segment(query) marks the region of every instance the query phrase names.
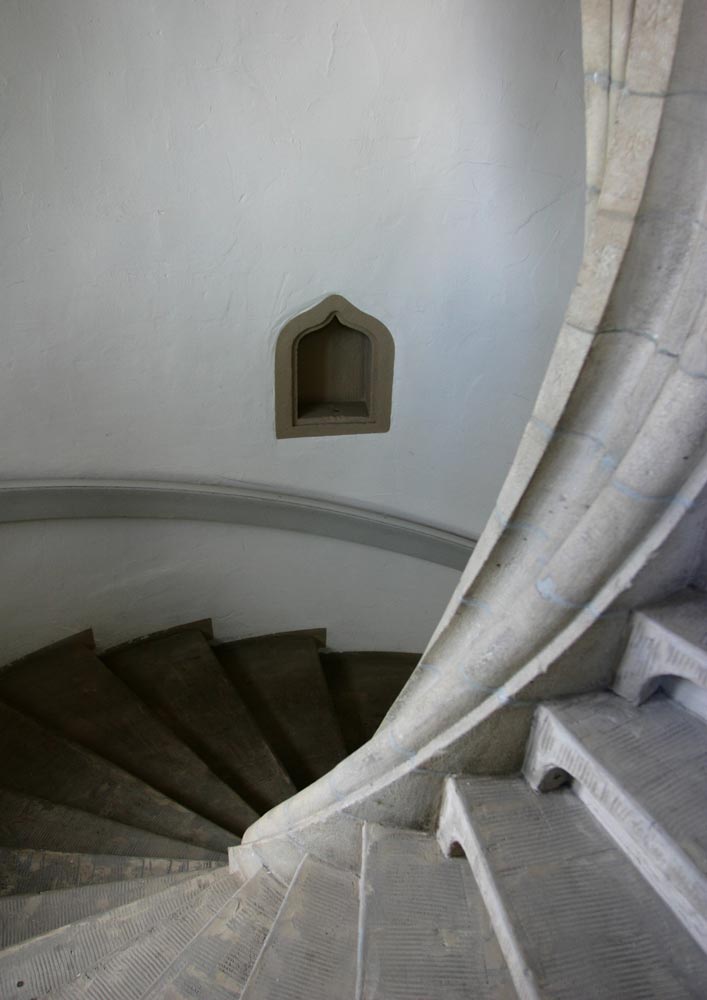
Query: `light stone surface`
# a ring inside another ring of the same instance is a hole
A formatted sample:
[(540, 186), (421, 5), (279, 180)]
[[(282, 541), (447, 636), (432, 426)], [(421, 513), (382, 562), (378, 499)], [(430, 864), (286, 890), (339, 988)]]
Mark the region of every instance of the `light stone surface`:
[(520, 779), (450, 779), (438, 831), (443, 845), (461, 844), (481, 888), (519, 996), (565, 998), (608, 996), (694, 998), (703, 995), (707, 976), (707, 957), (668, 910), (650, 886), (594, 820), (569, 788), (540, 796)]
[(705, 725), (663, 696), (656, 696), (638, 710), (612, 694), (605, 693), (549, 704), (537, 710), (523, 772), (533, 787), (549, 790), (569, 778), (578, 796), (700, 945), (707, 950), (707, 731)]
[(173, 919), (184, 921), (185, 915), (196, 913), (203, 898), (213, 886), (226, 879), (229, 890), (236, 883), (242, 883), (223, 867), (213, 872), (200, 875), (150, 898), (131, 903), (118, 912), (112, 911), (58, 929), (36, 940), (31, 940), (0, 953), (0, 995), (9, 1000), (25, 1000), (28, 995), (58, 991), (65, 984), (77, 979), (85, 970), (101, 964), (114, 953), (119, 953), (133, 943), (152, 939), (157, 927)]
[(293, 880), (243, 992), (243, 1000), (329, 1000), (334, 996), (352, 996), (355, 987), (358, 926), (359, 878), (305, 856)]
[(242, 880), (230, 873), (221, 873), (205, 886), (200, 894), (156, 920), (150, 933), (142, 935), (118, 952), (108, 955), (99, 963), (83, 969), (78, 977), (57, 991), (56, 995), (63, 1000), (82, 997), (93, 998), (110, 997), (110, 1000), (132, 1000), (143, 995), (158, 982), (160, 976), (177, 962), (194, 937), (217, 918), (231, 902), (242, 884)]
[(364, 836), (356, 1000), (468, 1000), (513, 1000), (516, 996), (478, 888), (464, 859), (446, 859), (433, 838), (428, 835), (367, 824)]
[(635, 614), (630, 640), (618, 668), (613, 688), (619, 695), (639, 704), (651, 695), (665, 677), (683, 678), (707, 690), (707, 597), (698, 591), (687, 591), (674, 597), (669, 604), (660, 607), (643, 609)]
[(216, 1000), (240, 997), (250, 972), (261, 950), (282, 903), (287, 887), (263, 869), (246, 883), (215, 918), (198, 934), (144, 995), (144, 1000), (151, 998), (167, 998), (171, 1000), (192, 1000), (195, 996)]
[(60, 927), (81, 921), (88, 917), (124, 906), (136, 900), (147, 898), (171, 886), (195, 877), (194, 873), (186, 872), (148, 878), (128, 880), (102, 885), (92, 885), (46, 892), (14, 895), (0, 900), (0, 948), (8, 948), (30, 938), (38, 937)]

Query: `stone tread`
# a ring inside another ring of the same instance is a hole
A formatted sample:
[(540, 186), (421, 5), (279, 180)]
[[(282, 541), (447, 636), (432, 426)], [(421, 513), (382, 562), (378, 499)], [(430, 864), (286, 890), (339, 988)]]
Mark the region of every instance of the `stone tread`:
[(0, 702), (0, 758), (3, 762), (2, 784), (11, 789), (83, 810), (126, 824), (213, 850), (226, 850), (233, 839), (233, 835), (185, 808), (109, 761), (49, 730), (28, 716)]
[(100, 853), (104, 851), (123, 856), (144, 856), (224, 862), (226, 855), (224, 851), (213, 851), (124, 824), (78, 809), (0, 787), (0, 846), (7, 848), (26, 848), (38, 851), (51, 850), (63, 852)]
[[(85, 997), (97, 1000), (133, 1000), (144, 998), (160, 985), (162, 978), (198, 936), (225, 911), (242, 885), (242, 879), (236, 875), (228, 873), (215, 880), (196, 897), (183, 906), (175, 909), (155, 923), (151, 933), (137, 937), (128, 946), (104, 959), (98, 964), (84, 970), (78, 977), (54, 994), (63, 999)], [(159, 988), (156, 996), (170, 995)]]
[(165, 974), (153, 986), (145, 996), (144, 1000), (167, 997), (171, 1000), (232, 1000), (241, 996), (249, 974), (260, 952), (285, 896), (286, 886), (264, 869), (262, 869), (246, 883), (226, 906), (219, 916), (193, 940)]
[(210, 819), (219, 826), (241, 833), (252, 819), (252, 812), (239, 795), (211, 772), (205, 763), (147, 708), (145, 704), (85, 645), (74, 645), (36, 654), (0, 671), (0, 697), (33, 718), (112, 762), (191, 810)]
[(550, 713), (618, 784), (668, 835), (703, 875), (707, 875), (707, 730), (704, 723), (662, 695), (657, 695), (638, 708), (615, 696), (605, 693), (578, 700), (547, 704), (542, 711)]
[(135, 942), (149, 944), (165, 923), (176, 915), (183, 915), (197, 908), (200, 900), (215, 884), (228, 880), (229, 891), (234, 884), (226, 866), (211, 872), (195, 876), (161, 892), (99, 915), (69, 925), (0, 952), (0, 996), (5, 1000), (23, 1000), (50, 992), (53, 997), (60, 994), (60, 987), (71, 983), (88, 970), (101, 967)]
[(629, 641), (620, 663), (612, 686), (621, 696), (636, 702), (645, 700), (667, 678), (684, 678), (703, 690), (707, 689), (707, 595), (687, 588), (662, 604), (642, 609), (634, 613)]
[(353, 997), (356, 986), (359, 891), (359, 879), (353, 873), (329, 866), (306, 855), (299, 866), (242, 994), (244, 1000), (329, 1000), (335, 997)]
[[(463, 802), (471, 835), (466, 846), (471, 863), (488, 869), (524, 964), (532, 972), (538, 996), (568, 1000), (587, 997), (662, 998), (704, 997), (707, 986), (707, 958), (662, 901), (591, 816), (578, 798), (567, 788), (545, 795), (536, 794), (522, 779), (458, 778), (454, 786)], [(489, 903), (492, 919), (498, 918)]]
[(702, 651), (703, 655), (707, 658), (707, 595), (700, 591), (685, 588), (660, 604), (642, 608), (638, 614), (654, 622)]
[(143, 878), (150, 878), (187, 872), (196, 873), (207, 871), (217, 866), (218, 862), (168, 858), (127, 856), (95, 853), (73, 853), (31, 849), (10, 849), (0, 846), (0, 897), (26, 893), (38, 893)]
[(313, 636), (281, 635), (241, 640), (216, 646), (214, 652), (279, 759), (287, 762), (289, 773), (297, 788), (305, 787), (330, 770), (346, 756), (347, 752), (332, 700), (318, 655), (319, 645)]
[(0, 899), (0, 948), (6, 948), (25, 940), (45, 934), (57, 928), (155, 894), (174, 884), (193, 877), (193, 873), (183, 872), (149, 878), (141, 878), (116, 882), (10, 896)]
[(246, 706), (224, 673), (208, 642), (199, 631), (183, 631), (171, 635), (134, 644), (122, 650), (106, 655), (106, 663), (117, 676), (136, 692), (176, 735), (206, 762), (217, 775), (239, 793), (249, 805), (242, 818), (240, 832), (257, 819), (258, 812), (265, 811), (291, 795), (295, 789), (282, 764), (278, 761)]
[(515, 1000), (517, 996), (480, 893), (465, 858), (444, 858), (435, 839), (424, 834), (367, 825), (364, 842), (359, 982), (358, 1000), (467, 1000), (470, 996), (482, 1000)]
[(363, 652), (322, 652), (319, 655), (335, 708), (348, 752), (353, 752), (373, 736), (393, 703), (411, 675), (419, 659), (419, 654)]

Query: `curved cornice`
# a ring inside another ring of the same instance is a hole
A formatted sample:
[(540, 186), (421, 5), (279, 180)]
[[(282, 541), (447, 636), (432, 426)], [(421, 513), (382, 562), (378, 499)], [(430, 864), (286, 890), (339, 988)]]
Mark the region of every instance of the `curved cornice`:
[(169, 481), (88, 479), (0, 480), (0, 523), (63, 519), (98, 518), (154, 518), (221, 522), (307, 533), (375, 547), (461, 570), (466, 564), (476, 543), (473, 539), (418, 522), (367, 509), (315, 497), (278, 491), (248, 484), (228, 485), (186, 483)]

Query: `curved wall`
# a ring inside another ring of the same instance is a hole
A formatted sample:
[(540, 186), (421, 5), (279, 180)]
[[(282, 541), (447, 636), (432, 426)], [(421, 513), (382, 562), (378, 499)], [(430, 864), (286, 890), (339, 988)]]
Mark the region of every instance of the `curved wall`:
[(223, 640), (292, 629), (326, 627), (332, 648), (421, 651), (459, 579), (458, 570), (384, 550), (331, 538), (244, 525), (157, 520), (86, 519), (0, 524), (0, 550), (4, 572), (0, 580), (0, 665), (92, 625), (101, 648), (199, 617), (213, 617), (215, 636)]
[[(366, 505), (475, 535), (482, 529), (526, 421), (556, 335), (580, 255), (583, 205), (583, 123), (579, 4), (560, 0), (385, 0), (234, 3), (230, 0), (57, 0), (24, 0), (0, 8), (3, 119), (0, 153), (3, 342), (0, 358), (0, 477), (4, 479), (83, 476), (257, 483)], [(397, 341), (392, 427), (386, 435), (277, 441), (274, 432), (273, 367), (276, 334), (288, 318), (333, 291), (385, 322)]]

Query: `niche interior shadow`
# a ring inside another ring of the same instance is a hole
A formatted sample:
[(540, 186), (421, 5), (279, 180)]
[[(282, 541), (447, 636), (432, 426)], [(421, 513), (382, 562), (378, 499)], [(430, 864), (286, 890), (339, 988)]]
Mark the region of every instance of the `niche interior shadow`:
[(360, 311), (344, 298), (335, 294), (288, 322), (279, 335), (276, 351), (275, 391), (276, 397), (276, 432), (278, 438), (385, 432), (390, 428), (394, 352), (393, 339), (388, 329), (375, 318)]

